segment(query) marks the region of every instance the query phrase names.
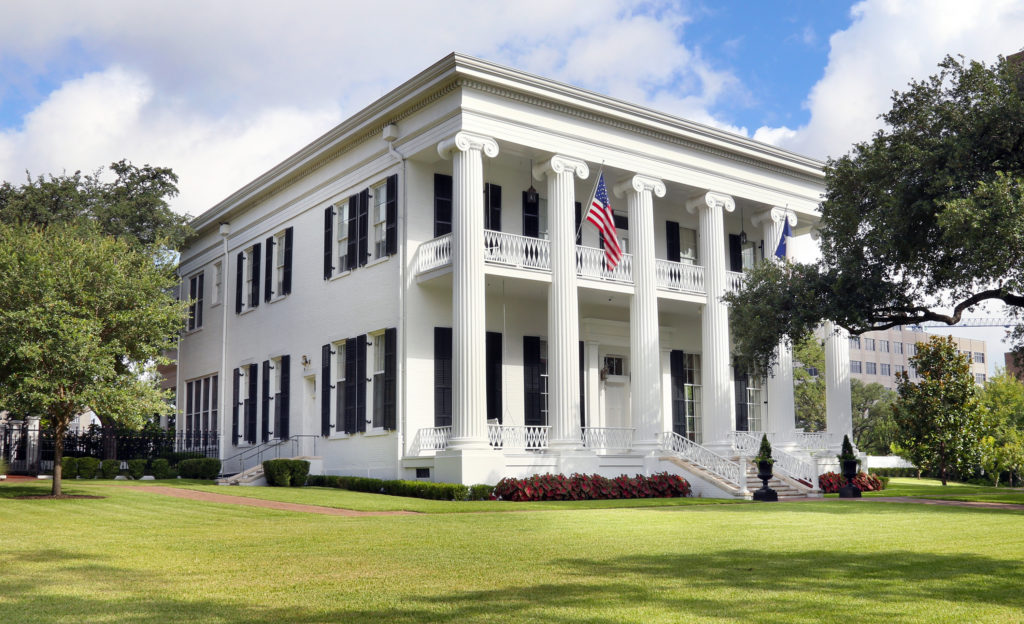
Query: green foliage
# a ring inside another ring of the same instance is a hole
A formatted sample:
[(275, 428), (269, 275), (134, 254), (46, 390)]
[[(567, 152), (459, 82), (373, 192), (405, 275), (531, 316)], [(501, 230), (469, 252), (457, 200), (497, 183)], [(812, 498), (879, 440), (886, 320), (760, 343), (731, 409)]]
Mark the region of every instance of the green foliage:
[(1008, 474), (1011, 482), (1024, 471), (1024, 384), (1016, 378), (1003, 371), (988, 380), (981, 392), (981, 402), (985, 409), (985, 427), (986, 435), (982, 439), (982, 467), (995, 486), (998, 486), (1003, 474)]
[[(822, 257), (815, 265), (765, 263), (746, 275), (744, 289), (726, 296), (731, 308), (732, 337), (741, 360), (761, 369), (773, 365), (775, 347), (783, 338), (798, 340), (812, 331), (822, 319), (830, 319), (854, 333), (929, 320), (951, 322), (971, 306), (990, 299), (1001, 300), (1019, 312), (1024, 302), (1024, 169), (1024, 73), (1001, 58), (994, 66), (948, 57), (939, 64), (939, 73), (893, 95), (891, 109), (881, 116), (886, 127), (839, 159), (829, 159), (825, 169), (825, 194), (819, 226)], [(1019, 347), (1024, 339), (1024, 325), (1015, 332)]]
[(269, 485), (280, 487), (301, 487), (306, 485), (310, 464), (305, 460), (281, 459), (272, 459), (263, 462), (263, 471)]
[(902, 468), (870, 468), (868, 473), (886, 478), (896, 477), (907, 478), (915, 478), (919, 477), (919, 472), (917, 468), (912, 468), (904, 467)]
[(155, 479), (172, 479), (178, 476), (177, 475), (176, 471), (171, 468), (168, 460), (161, 458), (152, 461), (151, 466), (152, 475), (153, 475)]
[(291, 483), (291, 487), (301, 487), (306, 485), (310, 468), (310, 462), (306, 460), (291, 459), (290, 461)]
[(101, 467), (100, 471), (103, 479), (113, 479), (118, 475), (120, 468), (120, 460), (114, 459), (106, 459), (101, 461)]
[(205, 454), (193, 451), (188, 451), (186, 452), (173, 452), (162, 455), (163, 458), (167, 460), (170, 466), (177, 466), (182, 460), (191, 459), (200, 459), (205, 458)]
[(62, 478), (71, 479), (77, 478), (79, 473), (79, 467), (78, 458), (70, 457), (63, 457), (61, 463)]
[(3, 458), (0, 458), (0, 475), (4, 475), (8, 473), (7, 472), (9, 468), (6, 462)]
[(896, 423), (899, 431), (898, 443), (907, 459), (918, 467), (936, 470), (944, 484), (955, 474), (962, 473), (979, 464), (982, 427), (982, 408), (968, 358), (959, 354), (952, 339), (948, 337), (932, 336), (927, 343), (918, 343), (918, 353), (909, 359), (922, 379), (917, 383), (912, 383), (905, 372), (898, 377), (899, 398), (894, 407)]
[(767, 434), (763, 434), (758, 453), (754, 460), (757, 462), (769, 462), (774, 463), (771, 445), (767, 438)]
[(826, 408), (825, 383), (821, 375), (811, 375), (810, 369), (825, 371), (824, 350), (819, 342), (810, 334), (793, 344), (794, 373), (794, 401), (797, 426), (809, 432), (825, 430), (826, 421)]
[(147, 460), (143, 459), (132, 459), (127, 461), (129, 475), (132, 479), (137, 480), (141, 479), (144, 475), (146, 470)]
[(78, 459), (78, 476), (82, 479), (95, 479), (100, 466), (100, 460), (92, 457), (83, 457)]
[(469, 499), (469, 487), (461, 484), (443, 483), (436, 483), (424, 481), (388, 480), (383, 482), (383, 494), (395, 496), (403, 496), (435, 500), (445, 500), (464, 501)]
[(183, 478), (188, 479), (203, 479), (210, 480), (214, 479), (219, 475), (221, 468), (221, 460), (214, 458), (205, 458), (200, 458), (186, 459), (179, 462), (177, 467), (179, 475)]
[(494, 490), (494, 486), (482, 484), (471, 485), (469, 491), (469, 500), (476, 501), (490, 500)]
[(848, 435), (844, 435), (840, 454), (836, 457), (840, 460), (853, 460), (858, 458), (855, 453), (851, 442)]
[(853, 432), (855, 443), (860, 450), (870, 455), (887, 455), (892, 452), (891, 445), (896, 439), (896, 428), (891, 408), (897, 397), (896, 393), (875, 382), (866, 384), (857, 379), (851, 379), (852, 415)]

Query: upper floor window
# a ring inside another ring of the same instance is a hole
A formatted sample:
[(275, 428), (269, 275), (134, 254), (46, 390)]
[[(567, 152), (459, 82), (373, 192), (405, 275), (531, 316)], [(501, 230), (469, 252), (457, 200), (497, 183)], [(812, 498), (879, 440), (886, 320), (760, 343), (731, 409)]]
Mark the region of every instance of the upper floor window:
[(189, 331), (200, 329), (203, 324), (203, 305), (204, 283), (204, 274), (201, 270), (200, 272), (190, 277), (188, 286), (189, 302), (187, 328)]
[(882, 363), (880, 366), (880, 375), (885, 376), (890, 376), (891, 372), (890, 371), (890, 365), (886, 363)]
[(868, 374), (873, 375), (877, 373), (877, 363), (868, 361), (870, 362), (865, 362), (865, 373)]
[(878, 342), (879, 352), (889, 352), (889, 340), (879, 340)]
[(323, 276), (327, 281), (337, 272), (348, 271), (366, 265), (370, 259), (386, 257), (397, 253), (397, 175), (391, 175), (381, 183), (352, 195), (348, 199), (325, 208), (324, 225)]
[(985, 363), (985, 353), (983, 352), (974, 352), (974, 362), (979, 363)]
[(916, 343), (908, 343), (906, 346), (907, 352), (906, 350), (907, 355), (911, 356), (916, 355), (917, 352)]
[(386, 183), (382, 183), (372, 188), (371, 192), (372, 198), (372, 203), (371, 218), (373, 223), (374, 239), (374, 258), (381, 258), (388, 255), (387, 250), (386, 230), (387, 224), (387, 208), (388, 196)]
[(339, 271), (344, 271), (348, 269), (349, 264), (348, 259), (349, 237), (349, 201), (346, 200), (335, 204), (334, 209), (336, 213), (336, 250), (334, 256), (337, 260), (336, 265)]
[(851, 360), (850, 365), (851, 373), (858, 374), (862, 373), (862, 362), (857, 360)]
[(863, 338), (863, 346), (864, 350), (871, 351), (875, 351), (875, 340), (871, 338)]
[(861, 349), (861, 338), (858, 336), (850, 336), (850, 347), (854, 349)]
[(898, 342), (894, 341), (892, 344), (893, 348), (893, 352), (897, 354), (904, 354), (904, 346), (902, 342)]
[(986, 381), (986, 375), (983, 373), (976, 373), (975, 376), (976, 383), (980, 384), (984, 384)]

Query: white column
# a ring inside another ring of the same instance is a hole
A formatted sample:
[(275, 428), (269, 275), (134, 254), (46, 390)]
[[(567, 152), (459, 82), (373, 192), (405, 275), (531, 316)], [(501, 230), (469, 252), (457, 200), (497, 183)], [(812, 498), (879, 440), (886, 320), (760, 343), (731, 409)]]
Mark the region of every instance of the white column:
[(548, 312), (548, 363), (549, 395), (548, 399), (550, 432), (549, 447), (556, 450), (568, 450), (579, 447), (581, 438), (579, 394), (579, 321), (576, 276), (575, 215), (575, 192), (574, 175), (586, 180), (590, 171), (583, 161), (555, 154), (549, 161), (533, 167), (533, 176), (541, 181), (546, 175), (552, 280), (549, 291)]
[[(794, 436), (796, 426), (793, 381), (792, 347), (783, 340), (777, 348), (777, 363), (767, 381), (767, 392), (768, 406), (764, 430), (775, 433), (779, 442), (791, 440)], [(784, 208), (774, 207), (769, 210), (752, 218), (753, 224), (763, 226), (764, 249), (766, 261), (778, 261), (774, 254), (778, 244), (787, 218), (791, 228), (797, 225), (796, 214)], [(792, 245), (787, 245), (787, 259), (789, 258)]]
[(498, 145), (493, 139), (464, 132), (459, 132), (438, 144), (438, 153), (444, 158), (451, 157), (453, 162), (452, 251), (453, 327), (453, 408), (452, 431), (449, 446), (452, 450), (487, 448), (485, 367), (486, 363), (485, 301), (482, 152), (493, 159), (498, 153)]
[(731, 196), (710, 192), (687, 202), (687, 211), (699, 214), (698, 251), (703, 266), (706, 297), (702, 318), (702, 438), (704, 446), (730, 448), (728, 434), (735, 429), (731, 382), (731, 369), (728, 318), (728, 309), (722, 298), (726, 291), (726, 264), (724, 222), (724, 212), (733, 212), (736, 206)]
[(635, 175), (630, 179), (614, 187), (616, 196), (627, 198), (630, 233), (632, 237), (634, 293), (630, 304), (630, 387), (631, 415), (635, 428), (634, 449), (639, 451), (652, 450), (658, 447), (657, 435), (662, 432), (658, 306), (655, 267), (653, 211), (652, 192), (659, 197), (665, 197), (666, 187), (661, 180), (641, 175)]
[(824, 323), (825, 343), (826, 418), (826, 429), (830, 436), (832, 444), (837, 450), (841, 444), (843, 435), (850, 435), (852, 440), (852, 408), (850, 378), (849, 335), (846, 330), (836, 326), (830, 320)]

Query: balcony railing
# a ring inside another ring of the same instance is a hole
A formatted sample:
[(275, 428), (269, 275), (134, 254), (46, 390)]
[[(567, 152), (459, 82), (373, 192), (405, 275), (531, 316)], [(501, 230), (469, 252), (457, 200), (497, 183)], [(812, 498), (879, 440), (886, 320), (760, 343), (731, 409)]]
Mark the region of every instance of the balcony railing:
[(701, 294), (705, 293), (704, 276), (704, 267), (698, 265), (686, 264), (660, 259), (656, 259), (655, 269), (658, 288), (675, 291)]
[(451, 233), (436, 238), (421, 244), (418, 249), (417, 256), (417, 272), (421, 274), (450, 264), (451, 260)]
[(620, 262), (612, 270), (608, 269), (604, 249), (576, 245), (577, 275), (581, 277), (598, 279), (605, 281), (633, 284), (632, 269), (632, 256), (624, 253)]
[(634, 428), (611, 428), (585, 427), (582, 431), (583, 446), (588, 449), (597, 450), (616, 450), (627, 451), (631, 450), (634, 433)]
[(549, 432), (550, 426), (523, 426), (488, 424), (488, 439), (492, 447), (513, 450), (523, 449), (528, 450), (540, 450), (548, 447)]
[(741, 289), (743, 280), (743, 273), (740, 272), (726, 271), (726, 288), (727, 292), (737, 292)]
[(485, 261), (489, 263), (529, 269), (550, 271), (550, 244), (548, 240), (489, 230), (484, 230)]
[[(492, 448), (512, 451), (523, 450), (540, 450), (548, 448), (549, 440), (550, 426), (533, 426), (488, 424), (488, 442)], [(627, 451), (631, 449), (634, 433), (632, 428), (589, 428), (581, 428), (583, 447), (592, 450), (610, 450)], [(411, 449), (415, 454), (446, 449), (450, 441), (452, 430), (451, 426), (418, 429)]]

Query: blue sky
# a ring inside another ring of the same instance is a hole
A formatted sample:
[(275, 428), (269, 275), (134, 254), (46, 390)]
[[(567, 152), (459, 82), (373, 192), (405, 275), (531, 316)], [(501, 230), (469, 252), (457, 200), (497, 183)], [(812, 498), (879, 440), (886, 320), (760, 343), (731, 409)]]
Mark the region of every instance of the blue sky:
[(932, 73), (945, 54), (958, 54), (988, 62), (1024, 46), (1024, 3), (1019, 0), (862, 0), (858, 1), (764, 0), (733, 1), (663, 0), (519, 0), (515, 2), (382, 0), (369, 3), (352, 0), (178, 0), (170, 3), (127, 0), (8, 0), (0, 4), (0, 179), (21, 181), (26, 172), (92, 171), (120, 159), (171, 167), (181, 177), (174, 210), (197, 215), (403, 81), (455, 50), (734, 132), (817, 158), (842, 155), (878, 128), (878, 114), (888, 109), (890, 93)]

